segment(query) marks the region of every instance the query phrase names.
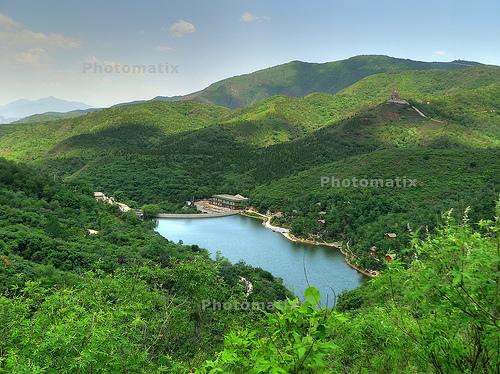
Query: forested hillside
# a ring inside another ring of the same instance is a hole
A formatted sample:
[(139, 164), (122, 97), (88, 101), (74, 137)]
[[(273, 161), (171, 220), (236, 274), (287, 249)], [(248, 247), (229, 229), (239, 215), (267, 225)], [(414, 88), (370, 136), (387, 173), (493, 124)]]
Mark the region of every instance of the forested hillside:
[(79, 110), (75, 110), (67, 112), (47, 112), (39, 114), (35, 114), (21, 119), (12, 123), (35, 123), (46, 122), (60, 119), (75, 118), (98, 110), (100, 109), (93, 109)]
[[(94, 134), (104, 131), (111, 131), (116, 130), (123, 126), (136, 126), (136, 131), (133, 136), (144, 138), (141, 132), (143, 126), (147, 126), (167, 134), (174, 134), (199, 129), (209, 125), (229, 113), (229, 109), (210, 105), (202, 105), (190, 101), (167, 103), (151, 101), (143, 103), (109, 108), (91, 113), (84, 116), (40, 123), (12, 124), (0, 127), (0, 133), (4, 154), (11, 158), (32, 160), (40, 158), (60, 142), (72, 137), (81, 135)], [(152, 143), (156, 139), (150, 139)], [(134, 142), (133, 138), (128, 140)], [(118, 142), (125, 140), (119, 139)]]
[[(396, 253), (402, 262), (410, 263), (415, 253), (405, 250), (412, 234), (425, 235), (426, 231), (432, 231), (440, 221), (440, 214), (451, 207), (460, 212), (470, 205), (472, 222), (477, 223), (481, 218), (493, 216), (500, 180), (500, 164), (494, 160), (500, 159), (499, 149), (488, 150), (422, 149), (402, 149), (382, 150), (320, 166), (256, 188), (252, 194), (254, 204), (259, 208), (283, 212), (283, 217), (274, 220), (275, 224), (290, 227), (293, 234), (300, 237), (318, 237), (328, 241), (343, 241), (345, 250), (352, 261), (366, 269), (381, 269), (385, 267), (384, 256), (388, 253)], [(389, 187), (353, 186), (352, 182), (346, 186), (341, 186), (340, 181), (351, 181), (355, 179), (369, 181), (400, 181), (400, 187)], [(388, 232), (397, 234), (397, 239), (387, 240), (383, 235)], [(371, 249), (377, 247), (377, 255), (371, 255)], [(338, 184), (332, 184), (333, 177), (339, 180)]]
[[(0, 372), (11, 373), (44, 372), (72, 373), (77, 372), (146, 372), (185, 373), (222, 347), (222, 335), (232, 326), (258, 323), (261, 317), (259, 313), (231, 311), (201, 311), (202, 300), (221, 300), (269, 302), (285, 298), (288, 294), (281, 282), (268, 273), (242, 264), (231, 265), (224, 259), (210, 260), (206, 251), (194, 246), (185, 246), (172, 243), (152, 231), (153, 223), (139, 220), (134, 213), (120, 214), (116, 207), (95, 202), (90, 189), (78, 183), (61, 184), (31, 169), (0, 159)], [(241, 275), (253, 283), (253, 293), (247, 297)]]
[(302, 96), (315, 92), (335, 93), (370, 75), (391, 71), (414, 70), (447, 69), (452, 70), (463, 69), (477, 64), (459, 62), (441, 63), (437, 62), (429, 63), (378, 55), (367, 55), (365, 56), (357, 56), (344, 60), (325, 63), (309, 63), (298, 61), (294, 61), (252, 73), (226, 79), (215, 83), (203, 90), (184, 97), (184, 99), (193, 99), (204, 102), (220, 105), (231, 108), (245, 107), (275, 95)]
[(296, 299), (277, 305), (278, 312), (268, 315), (267, 323), (255, 329), (239, 328), (226, 335), (224, 350), (200, 369), (199, 373), (333, 373), (497, 373), (500, 366), (498, 337), (499, 273), (499, 221), (481, 221), (480, 232), (474, 232), (467, 224), (469, 219), (465, 213), (459, 225), (445, 215), (445, 223), (434, 236), (427, 236), (422, 240), (413, 239), (407, 250), (415, 253), (415, 260), (408, 269), (396, 262), (381, 276), (362, 287), (341, 296), (335, 310), (318, 309), (319, 292), (312, 288), (306, 291), (306, 302), (301, 303)]
[[(156, 100), (120, 105), (79, 116), (39, 116), (26, 122), (0, 126), (0, 159), (0, 373), (189, 373), (390, 373), (498, 373), (499, 238), (498, 232), (500, 169), (500, 67), (464, 62), (428, 63), (377, 56), (362, 56), (321, 65), (295, 62), (218, 82), (181, 100)], [(135, 208), (148, 207), (151, 211), (174, 212), (187, 200), (207, 198), (218, 192), (248, 195), (252, 207), (269, 216), (271, 224), (289, 228), (292, 235), (310, 241), (339, 243), (350, 264), (380, 275), (360, 288), (341, 295), (327, 309), (320, 307), (318, 290), (310, 287), (303, 303), (289, 293), (278, 278), (265, 271), (219, 257), (212, 260), (205, 249), (169, 241), (154, 232), (154, 222), (137, 218), (133, 210), (122, 214), (115, 206), (94, 201), (93, 191), (102, 191)], [(250, 308), (205, 308), (207, 301), (260, 304)], [(273, 310), (262, 307), (280, 301)], [(353, 182), (367, 179), (365, 186)], [(373, 179), (384, 184), (372, 186)]]
[[(195, 369), (200, 373), (252, 373), (263, 372), (296, 373), (409, 371), (414, 372), (494, 372), (498, 367), (498, 246), (498, 222), (481, 220), (475, 233), (467, 224), (474, 221), (466, 210), (458, 226), (450, 213), (444, 216), (444, 224), (434, 235), (414, 236), (405, 251), (416, 257), (408, 269), (397, 260), (377, 279), (360, 288), (340, 296), (334, 309), (318, 308), (319, 294), (314, 288), (307, 289), (305, 303), (294, 299), (276, 304), (275, 312), (267, 312), (259, 307), (243, 310), (202, 308), (204, 300), (258, 301), (283, 299), (288, 293), (270, 274), (241, 264), (231, 265), (222, 259), (212, 262), (203, 250), (171, 243), (151, 231), (151, 223), (141, 221), (132, 215), (118, 213), (112, 206), (95, 202), (83, 185), (57, 183), (31, 169), (0, 160), (1, 250), (0, 279), (0, 372), (102, 372), (185, 373)], [(240, 275), (254, 282), (254, 294), (246, 296)], [(99, 232), (89, 236), (88, 227)]]
[[(164, 211), (176, 211), (188, 198), (205, 198), (219, 192), (240, 193), (250, 196), (253, 205), (262, 210), (281, 211), (285, 216), (276, 223), (290, 227), (297, 236), (345, 242), (357, 263), (365, 267), (377, 269), (385, 266), (369, 255), (369, 247), (379, 246), (381, 255), (388, 249), (382, 237), (385, 232), (396, 231), (400, 238), (395, 250), (400, 252), (408, 241), (407, 228), (409, 224), (413, 230), (434, 228), (443, 209), (473, 204), (478, 218), (491, 213), (499, 182), (497, 178), (500, 113), (500, 70), (497, 66), (458, 64), (430, 64), (379, 57), (365, 56), (323, 66), (326, 76), (336, 80), (340, 70), (358, 81), (334, 94), (319, 92), (302, 97), (274, 96), (247, 107), (234, 110), (193, 101), (154, 101), (114, 107), (80, 117), (33, 124), (8, 125), (0, 127), (0, 148), (6, 157), (30, 162), (53, 176), (86, 183), (95, 190), (102, 190), (135, 207), (153, 203)], [(355, 177), (406, 177), (427, 181), (414, 189), (327, 189), (319, 187), (319, 178), (325, 174)], [(386, 103), (395, 90), (408, 104)], [(368, 214), (372, 200), (383, 207)], [(282, 79), (273, 67), (267, 74), (274, 79)], [(318, 228), (318, 219), (324, 218), (327, 224)], [(327, 210), (327, 217), (318, 218), (318, 212)], [(452, 176), (445, 165), (454, 165)], [(403, 259), (411, 260), (407, 254), (400, 253)], [(311, 76), (322, 77), (313, 70)], [(347, 201), (352, 209), (343, 208)]]

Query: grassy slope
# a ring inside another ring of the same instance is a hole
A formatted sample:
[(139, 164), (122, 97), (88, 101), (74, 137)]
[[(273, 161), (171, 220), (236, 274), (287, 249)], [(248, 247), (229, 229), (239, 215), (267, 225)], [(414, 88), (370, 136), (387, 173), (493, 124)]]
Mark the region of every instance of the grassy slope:
[(427, 114), (445, 121), (460, 123), (480, 130), (495, 138), (499, 137), (498, 129), (500, 104), (497, 98), (500, 94), (500, 68), (492, 66), (479, 66), (465, 70), (445, 71), (441, 70), (425, 71), (410, 71), (379, 74), (370, 76), (361, 80), (352, 86), (334, 95), (325, 93), (314, 93), (302, 98), (280, 96), (272, 97), (252, 106), (235, 111), (228, 120), (226, 128), (237, 141), (257, 146), (268, 146), (296, 139), (329, 125), (352, 116), (360, 110), (375, 106), (387, 100), (391, 92), (395, 90), (399, 91), (403, 97), (411, 101)]
[(324, 92), (335, 93), (369, 75), (390, 71), (403, 70), (452, 69), (462, 69), (463, 65), (452, 63), (431, 63), (400, 59), (385, 56), (370, 55), (366, 56), (358, 56), (345, 60), (319, 64), (296, 61), (251, 73), (231, 78), (215, 83), (203, 90), (186, 97), (232, 108), (236, 108), (250, 105), (274, 95), (303, 96), (313, 92)]
[(500, 136), (498, 124), (500, 120), (500, 102), (498, 98), (500, 94), (500, 66), (478, 66), (472, 68), (455, 71), (412, 71), (373, 75), (362, 80), (340, 92), (339, 95), (362, 97), (367, 103), (376, 103), (388, 96), (391, 91), (396, 90), (400, 92), (401, 96), (414, 102), (427, 114), (445, 120), (454, 121), (484, 131), (496, 137)]
[(201, 128), (225, 117), (229, 111), (225, 108), (209, 105), (202, 105), (195, 102), (188, 101), (169, 103), (157, 101), (149, 102), (106, 109), (77, 118), (33, 124), (25, 124), (7, 125), (0, 128), (1, 145), (2, 149), (10, 151), (7, 156), (13, 158), (35, 159), (41, 156), (60, 142), (73, 136), (84, 135), (117, 128), (121, 126), (138, 126), (138, 130), (135, 135), (140, 136), (144, 125), (165, 134), (173, 134)]
[[(0, 130), (0, 149), (12, 151), (8, 156), (12, 158), (36, 159), (58, 174), (87, 178), (90, 183), (111, 192), (118, 190), (130, 193), (132, 198), (141, 202), (184, 199), (193, 195), (202, 197), (218, 190), (247, 192), (256, 184), (265, 183), (319, 165), (359, 154), (365, 154), (381, 148), (427, 147), (442, 148), (459, 147), (480, 148), (498, 146), (498, 102), (496, 94), (499, 78), (498, 67), (480, 66), (462, 70), (451, 71), (435, 70), (422, 72), (412, 71), (371, 75), (337, 94), (315, 93), (302, 98), (278, 97), (270, 98), (249, 108), (232, 111), (223, 108), (186, 101), (169, 103), (156, 101), (107, 109), (75, 119), (32, 125), (2, 126)], [(376, 110), (372, 108), (387, 99), (389, 91), (397, 88), (405, 98), (420, 102), (419, 107), (447, 123), (424, 120), (408, 109), (383, 106)], [(456, 108), (451, 116), (447, 107)]]
[(36, 123), (52, 121), (62, 119), (67, 119), (74, 118), (85, 115), (92, 112), (99, 110), (100, 109), (89, 109), (85, 110), (77, 110), (66, 112), (48, 112), (40, 114), (35, 114), (21, 119), (14, 122), (12, 122), (16, 124), (23, 123)]
[(367, 154), (379, 149), (392, 148), (430, 147), (435, 148), (483, 148), (494, 147), (498, 145), (498, 137), (488, 136), (477, 130), (453, 123), (442, 123), (422, 118), (413, 110), (407, 106), (395, 104), (383, 104), (374, 108), (367, 109), (350, 118), (291, 142), (276, 145), (259, 151), (254, 170), (255, 180), (259, 183), (266, 183), (282, 176), (291, 175), (299, 171), (322, 164), (360, 154)]
[[(431, 228), (439, 221), (440, 214), (451, 207), (463, 209), (469, 204), (475, 208), (475, 218), (483, 217), (493, 209), (495, 193), (498, 189), (500, 171), (498, 139), (466, 126), (450, 123), (442, 123), (422, 118), (408, 106), (396, 104), (385, 104), (363, 112), (336, 125), (327, 127), (303, 138), (266, 149), (256, 161), (253, 177), (260, 186), (249, 194), (259, 208), (285, 211), (285, 217), (277, 223), (289, 225), (297, 235), (318, 234), (328, 240), (349, 239), (357, 261), (363, 266), (370, 268), (380, 267), (368, 255), (369, 247), (376, 245), (385, 253), (390, 250), (398, 252), (408, 240), (407, 222), (415, 229), (426, 225)], [(321, 188), (320, 181), (322, 176), (334, 176), (338, 178), (415, 178), (422, 182), (416, 189)], [(392, 250), (383, 239), (383, 232), (396, 231), (402, 239)], [(317, 221), (326, 217), (327, 225), (319, 228)], [(318, 216), (321, 210), (329, 212), (323, 217)], [(276, 180), (280, 174), (284, 178)]]
[[(437, 70), (420, 72), (413, 71), (372, 75), (335, 95), (316, 93), (303, 98), (273, 97), (251, 107), (231, 112), (222, 108), (186, 101), (169, 103), (158, 101), (123, 106), (107, 109), (75, 119), (69, 119), (42, 124), (17, 126), (9, 125), (0, 127), (0, 142), (2, 150), (11, 151), (10, 158), (36, 158), (61, 141), (72, 136), (105, 130), (111, 127), (137, 125), (151, 126), (166, 134), (176, 133), (196, 129), (223, 122), (229, 135), (239, 142), (255, 146), (267, 146), (295, 139), (340, 120), (350, 117), (359, 110), (385, 101), (391, 91), (395, 89), (399, 90), (403, 97), (419, 102), (421, 109), (439, 118), (462, 123), (478, 128), (493, 136), (498, 136), (498, 98), (500, 83), (500, 67), (481, 66), (472, 68), (449, 71)], [(136, 133), (141, 136), (142, 127)]]
[(356, 96), (341, 96), (324, 93), (314, 93), (301, 98), (282, 96), (277, 96), (269, 98), (248, 108), (237, 110), (226, 123), (225, 129), (238, 141), (260, 147), (264, 147), (285, 142), (302, 137), (330, 124), (349, 117), (365, 106), (365, 101)]

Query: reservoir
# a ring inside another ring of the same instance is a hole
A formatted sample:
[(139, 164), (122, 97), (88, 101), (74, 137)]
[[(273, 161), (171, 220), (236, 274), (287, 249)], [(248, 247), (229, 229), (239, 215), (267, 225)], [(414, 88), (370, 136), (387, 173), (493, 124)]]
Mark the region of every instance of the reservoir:
[(282, 278), (285, 286), (301, 299), (308, 284), (320, 289), (323, 305), (328, 297), (330, 307), (333, 294), (332, 289), (338, 294), (344, 290), (350, 290), (361, 285), (365, 277), (347, 265), (342, 254), (334, 248), (292, 242), (282, 235), (264, 227), (260, 220), (237, 215), (227, 217), (195, 219), (176, 218), (158, 219), (157, 232), (169, 240), (191, 245), (195, 244), (208, 250), (214, 259), (218, 251), (226, 258), (235, 263), (241, 260), (250, 265), (261, 268), (270, 272), (276, 277)]

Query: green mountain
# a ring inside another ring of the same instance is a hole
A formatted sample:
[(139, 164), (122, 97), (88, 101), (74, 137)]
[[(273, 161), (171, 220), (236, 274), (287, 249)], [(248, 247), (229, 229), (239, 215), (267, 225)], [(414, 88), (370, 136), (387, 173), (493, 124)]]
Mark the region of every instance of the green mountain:
[[(191, 101), (153, 101), (109, 108), (80, 117), (33, 124), (8, 125), (0, 127), (0, 148), (6, 157), (32, 162), (53, 175), (75, 181), (84, 181), (97, 190), (103, 190), (135, 205), (157, 203), (165, 210), (175, 210), (183, 201), (192, 197), (202, 198), (221, 191), (248, 194), (256, 206), (265, 211), (270, 208), (286, 212), (282, 224), (290, 226), (297, 235), (318, 234), (316, 211), (307, 206), (331, 206), (332, 195), (318, 192), (307, 181), (318, 181), (317, 170), (330, 165), (334, 169), (372, 157), (375, 163), (368, 164), (375, 170), (393, 170), (395, 176), (409, 170), (390, 167), (401, 158), (411, 165), (413, 155), (419, 159), (439, 154), (449, 165), (477, 165), (470, 170), (476, 182), (469, 185), (480, 189), (477, 196), (454, 177), (453, 194), (418, 219), (407, 221), (427, 206), (432, 191), (423, 190), (415, 199), (410, 190), (397, 191), (402, 194), (400, 208), (389, 202), (384, 212), (378, 212), (369, 231), (363, 220), (357, 221), (358, 210), (347, 229), (318, 232), (327, 239), (349, 238), (356, 254), (365, 266), (378, 267), (367, 259), (367, 240), (394, 225), (398, 217), (413, 225), (435, 226), (440, 211), (450, 206), (459, 206), (469, 199), (476, 201), (483, 197), (486, 205), (478, 208), (478, 212), (490, 212), (493, 201), (491, 194), (499, 183), (482, 170), (483, 165), (496, 165), (499, 142), (500, 104), (498, 97), (500, 85), (500, 67), (482, 65), (469, 67), (454, 64), (452, 70), (405, 70), (370, 75), (335, 94), (313, 93), (303, 97), (274, 96), (245, 108), (233, 109)], [(445, 168), (430, 168), (418, 163), (417, 168), (440, 183), (444, 191), (448, 188)], [(411, 104), (386, 103), (394, 89)], [(301, 201), (293, 192), (300, 189), (307, 198)], [(334, 196), (349, 196), (349, 191), (332, 191)], [(363, 202), (363, 194), (354, 194), (351, 199)], [(408, 215), (403, 217), (393, 214), (402, 208)], [(345, 175), (356, 170), (350, 166), (343, 170)], [(476, 173), (483, 173), (487, 179), (481, 179)], [(401, 246), (409, 238), (404, 236)]]
[[(134, 372), (203, 373), (220, 372), (247, 373), (255, 367), (299, 372), (389, 372), (395, 369), (405, 372), (494, 372), (498, 365), (496, 313), (498, 294), (498, 221), (483, 221), (479, 233), (469, 227), (471, 216), (466, 212), (459, 226), (448, 214), (445, 224), (422, 240), (415, 239), (399, 252), (417, 259), (405, 269), (397, 260), (377, 279), (334, 300), (335, 309), (318, 308), (319, 292), (312, 287), (306, 290), (304, 303), (294, 299), (284, 300), (288, 293), (270, 273), (241, 264), (232, 265), (223, 259), (212, 261), (203, 249), (175, 244), (153, 233), (151, 222), (139, 220), (133, 213), (123, 214), (110, 205), (99, 203), (92, 198), (90, 189), (79, 183), (60, 183), (34, 169), (0, 160), (0, 291), (1, 370), (7, 372)], [(237, 305), (256, 302), (265, 304), (278, 299), (274, 313), (264, 313), (258, 309), (199, 309), (205, 300), (229, 300)], [(254, 293), (248, 298), (240, 281), (241, 276), (252, 278)], [(466, 171), (452, 159), (451, 175)], [(374, 170), (367, 165), (357, 166), (353, 168)], [(436, 160), (428, 166), (440, 167)], [(472, 182), (477, 175), (466, 179)]]
[[(489, 220), (499, 215), (498, 194), (500, 183), (500, 68), (459, 61), (451, 63), (423, 63), (378, 56), (363, 56), (335, 63), (307, 64), (296, 62), (220, 82), (184, 101), (156, 100), (112, 107), (77, 117), (0, 126), (0, 154), (15, 161), (0, 161), (0, 372), (164, 372), (171, 373), (324, 372), (487, 373), (498, 369), (498, 223)], [(359, 289), (341, 295), (334, 310), (318, 308), (319, 292), (309, 287), (303, 303), (294, 298), (277, 304), (275, 312), (265, 314), (260, 310), (202, 310), (204, 300), (272, 302), (290, 296), (279, 279), (262, 270), (220, 259), (211, 260), (204, 249), (172, 243), (153, 232), (153, 222), (139, 220), (133, 211), (123, 215), (114, 206), (96, 202), (91, 193), (99, 189), (136, 208), (147, 203), (152, 210), (176, 211), (185, 199), (206, 197), (219, 192), (247, 194), (256, 209), (277, 213), (271, 222), (288, 228), (299, 238), (340, 242), (349, 262), (382, 273)], [(240, 276), (253, 280), (254, 294), (246, 298)], [(394, 90), (407, 102), (387, 101)]]
[[(2, 139), (2, 147), (9, 156), (15, 158), (35, 159), (42, 156), (51, 148), (55, 146), (60, 142), (71, 137), (86, 134), (95, 134), (101, 131), (117, 129), (122, 126), (137, 127), (137, 131), (131, 138), (127, 137), (120, 139), (126, 142), (134, 141), (133, 136), (142, 137), (141, 129), (145, 126), (153, 128), (166, 134), (174, 134), (198, 129), (212, 124), (230, 112), (228, 109), (211, 105), (203, 105), (189, 101), (184, 101), (169, 103), (152, 101), (137, 104), (114, 107), (105, 109), (75, 118), (68, 118), (44, 123), (5, 125), (0, 128), (0, 135)], [(156, 141), (151, 137), (152, 142)]]
[(302, 98), (286, 97), (282, 96), (272, 97), (250, 107), (238, 110), (227, 123), (235, 125), (226, 127), (234, 138), (246, 143), (258, 146), (267, 146), (295, 139), (352, 116), (361, 110), (379, 105), (388, 99), (393, 91), (398, 91), (402, 97), (408, 99), (422, 111), (439, 120), (465, 124), (469, 127), (479, 129), (493, 139), (499, 139), (500, 103), (497, 98), (500, 93), (500, 68), (495, 66), (480, 66), (463, 70), (447, 71), (440, 70), (424, 71), (409, 71), (378, 74), (367, 77), (334, 95), (323, 93), (314, 93)]
[(323, 63), (310, 63), (295, 61), (265, 69), (252, 73), (226, 79), (215, 83), (203, 90), (183, 97), (187, 99), (194, 99), (202, 102), (211, 103), (231, 108), (237, 108), (251, 105), (272, 96), (281, 95), (301, 97), (314, 92), (320, 92), (335, 93), (365, 77), (374, 74), (393, 71), (412, 70), (446, 69), (455, 70), (477, 65), (474, 63), (467, 63), (456, 61), (448, 63), (434, 62), (422, 62), (377, 55), (366, 55), (353, 57), (345, 60)]
[(61, 119), (75, 118), (100, 109), (90, 108), (92, 109), (79, 110), (75, 110), (67, 112), (47, 112), (40, 114), (34, 114), (13, 122), (11, 123), (35, 123), (51, 121)]
[[(318, 236), (328, 241), (342, 240), (351, 244), (346, 248), (352, 261), (367, 269), (380, 269), (383, 265), (383, 255), (389, 252), (397, 252), (403, 262), (410, 263), (412, 254), (403, 252), (413, 232), (425, 229), (433, 230), (445, 210), (454, 208), (456, 212), (463, 212), (468, 205), (471, 209), (470, 216), (473, 222), (492, 215), (500, 181), (500, 163), (493, 161), (500, 159), (500, 150), (496, 149), (436, 149), (395, 148), (380, 150), (347, 158), (312, 168), (258, 187), (250, 193), (255, 206), (282, 212), (284, 217), (275, 220), (275, 224), (290, 227), (294, 235), (313, 239)], [(385, 232), (397, 233), (398, 238), (392, 242), (384, 238)], [(375, 245), (378, 249), (378, 257), (370, 257), (370, 250)], [(319, 219), (326, 221), (320, 225)]]

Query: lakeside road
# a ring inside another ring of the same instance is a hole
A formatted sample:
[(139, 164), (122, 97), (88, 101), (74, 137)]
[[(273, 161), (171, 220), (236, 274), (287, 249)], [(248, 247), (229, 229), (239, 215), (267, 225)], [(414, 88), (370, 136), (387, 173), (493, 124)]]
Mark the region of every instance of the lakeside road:
[(299, 243), (321, 246), (331, 247), (336, 249), (342, 253), (347, 264), (352, 268), (366, 276), (372, 278), (376, 276), (376, 274), (373, 274), (367, 270), (360, 267), (353, 263), (349, 260), (347, 252), (342, 249), (341, 243), (318, 241), (312, 240), (299, 238), (290, 233), (289, 229), (277, 226), (275, 226), (270, 223), (273, 216), (271, 215), (265, 215), (256, 211), (252, 210), (244, 211), (239, 213), (248, 217), (255, 218), (262, 220), (265, 227), (270, 229), (275, 232), (282, 234), (286, 238), (291, 241)]
[(215, 218), (236, 215), (240, 213), (236, 211), (231, 211), (233, 212), (215, 213), (191, 213), (193, 214), (185, 213), (177, 213), (179, 214), (174, 213), (170, 214), (171, 213), (161, 213), (156, 216), (156, 218), (169, 219), (192, 219)]

